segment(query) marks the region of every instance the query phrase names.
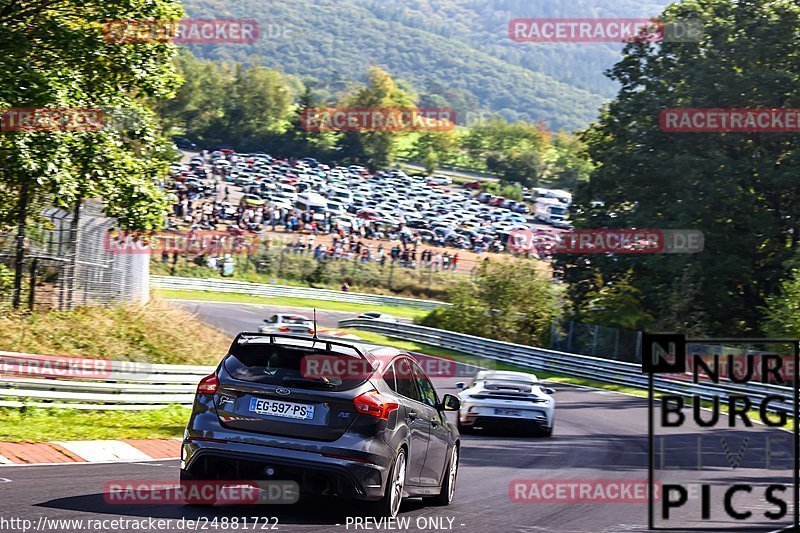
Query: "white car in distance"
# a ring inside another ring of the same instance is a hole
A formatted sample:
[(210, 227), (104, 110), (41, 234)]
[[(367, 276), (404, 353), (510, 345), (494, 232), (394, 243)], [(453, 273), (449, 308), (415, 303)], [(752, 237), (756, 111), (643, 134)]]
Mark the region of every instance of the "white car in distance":
[(268, 319), (265, 319), (263, 324), (259, 328), (259, 333), (275, 333), (310, 334), (314, 334), (314, 324), (313, 320), (303, 315), (295, 314), (276, 314)]
[(537, 434), (547, 437), (552, 436), (554, 425), (555, 401), (552, 397), (556, 390), (542, 386), (535, 375), (521, 372), (481, 370), (467, 383), (456, 383), (456, 387), (463, 390), (458, 394), (461, 404), (457, 419), (457, 425), (460, 433), (469, 433), (475, 428), (491, 428), (508, 427), (533, 429)]

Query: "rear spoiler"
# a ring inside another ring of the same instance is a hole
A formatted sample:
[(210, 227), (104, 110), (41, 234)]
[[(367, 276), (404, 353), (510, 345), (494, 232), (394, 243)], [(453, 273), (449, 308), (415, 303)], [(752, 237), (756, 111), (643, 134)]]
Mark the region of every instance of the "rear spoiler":
[(354, 350), (360, 356), (366, 359), (366, 354), (356, 346), (354, 344), (339, 340), (321, 339), (317, 337), (312, 337), (300, 335), (286, 334), (251, 332), (240, 332), (235, 338), (232, 344), (230, 352), (237, 345), (244, 344), (251, 340), (261, 338), (269, 338), (270, 344), (275, 344), (277, 339), (290, 339), (306, 341), (311, 343), (312, 347), (318, 343), (324, 344), (327, 351), (332, 351), (332, 346), (342, 346)]

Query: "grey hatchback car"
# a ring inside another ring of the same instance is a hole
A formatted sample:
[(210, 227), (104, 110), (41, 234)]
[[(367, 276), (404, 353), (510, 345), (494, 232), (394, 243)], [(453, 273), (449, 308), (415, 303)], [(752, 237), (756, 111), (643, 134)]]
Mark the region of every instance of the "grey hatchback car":
[[(396, 516), (404, 497), (421, 497), (434, 505), (448, 505), (453, 499), (458, 469), (460, 438), (456, 427), (447, 420), (445, 411), (458, 411), (459, 398), (446, 393), (441, 400), (430, 380), (409, 353), (393, 348), (338, 339), (283, 334), (239, 333), (214, 373), (200, 381), (182, 446), (180, 473), (182, 486), (204, 481), (235, 484), (237, 480), (270, 480), (295, 483), (301, 495), (339, 496), (364, 501), (360, 511), (366, 516)], [(214, 498), (186, 501), (195, 504), (214, 504)]]

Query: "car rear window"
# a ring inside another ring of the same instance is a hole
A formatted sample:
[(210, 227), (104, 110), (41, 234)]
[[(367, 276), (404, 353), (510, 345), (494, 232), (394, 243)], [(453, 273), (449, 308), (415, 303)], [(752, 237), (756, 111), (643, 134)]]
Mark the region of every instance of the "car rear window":
[(275, 344), (255, 343), (236, 346), (223, 363), (225, 369), (231, 377), (238, 380), (269, 385), (318, 390), (347, 390), (363, 384), (375, 371), (372, 363), (356, 353), (342, 353), (300, 346), (291, 346)]

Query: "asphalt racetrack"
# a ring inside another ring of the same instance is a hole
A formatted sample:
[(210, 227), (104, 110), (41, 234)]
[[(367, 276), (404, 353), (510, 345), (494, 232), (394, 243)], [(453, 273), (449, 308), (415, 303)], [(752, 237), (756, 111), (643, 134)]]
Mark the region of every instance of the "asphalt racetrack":
[[(398, 520), (391, 523), (357, 522), (359, 506), (336, 500), (304, 499), (292, 506), (220, 506), (197, 508), (174, 504), (124, 505), (107, 503), (103, 488), (109, 481), (142, 480), (176, 482), (179, 461), (53, 466), (10, 466), (0, 468), (0, 531), (23, 531), (22, 522), (9, 522), (11, 518), (29, 520), (27, 531), (97, 531), (89, 521), (104, 520), (103, 529), (116, 525), (115, 531), (160, 531), (179, 530), (220, 531), (271, 530), (295, 532), (394, 531), (441, 531), (506, 533), (599, 533), (647, 531), (647, 505), (644, 499), (608, 492), (604, 501), (583, 501), (543, 490), (545, 482), (589, 482), (595, 487), (612, 481), (644, 484), (647, 479), (647, 400), (621, 394), (558, 385), (555, 432), (551, 439), (512, 433), (478, 433), (462, 436), (461, 457), (455, 500), (449, 507), (425, 507), (420, 500), (405, 500)], [(677, 531), (714, 527), (719, 531), (738, 531), (746, 524), (762, 531), (779, 530), (790, 522), (793, 508), (791, 489), (791, 434), (765, 426), (701, 429), (689, 422), (681, 427), (659, 430), (657, 462), (662, 468), (655, 475), (664, 483), (691, 484), (687, 505), (672, 513), (671, 522), (657, 521), (657, 525)], [(185, 302), (178, 305), (195, 311), (200, 318), (230, 333), (253, 329), (276, 308), (263, 309), (235, 304)], [(753, 512), (751, 519), (738, 523), (724, 515), (723, 493), (728, 484), (753, 484), (752, 493), (738, 492), (731, 500), (736, 510)], [(779, 520), (768, 520), (763, 514), (779, 508), (764, 497), (766, 484), (781, 483), (789, 486), (785, 493), (775, 493), (787, 502), (788, 515)], [(710, 520), (700, 521), (703, 482), (710, 482)], [(319, 311), (320, 326), (331, 327), (348, 313)], [(434, 378), (438, 393), (455, 392), (455, 382), (464, 378)], [(531, 481), (542, 491), (531, 492)], [(160, 525), (149, 518), (167, 520)], [(114, 518), (130, 522), (112, 524)]]

